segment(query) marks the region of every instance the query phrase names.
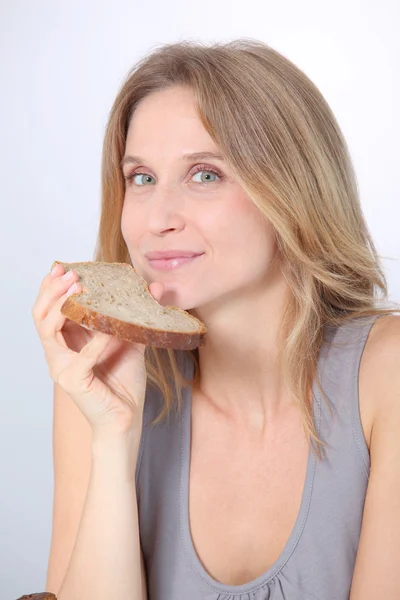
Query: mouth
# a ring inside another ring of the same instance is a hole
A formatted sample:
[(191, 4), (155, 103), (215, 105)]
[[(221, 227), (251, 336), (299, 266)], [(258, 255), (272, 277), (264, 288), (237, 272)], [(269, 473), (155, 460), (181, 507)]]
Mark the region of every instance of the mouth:
[(177, 269), (193, 262), (202, 257), (204, 254), (197, 255), (190, 257), (179, 257), (164, 259), (154, 259), (148, 261), (151, 268), (155, 270), (172, 270)]

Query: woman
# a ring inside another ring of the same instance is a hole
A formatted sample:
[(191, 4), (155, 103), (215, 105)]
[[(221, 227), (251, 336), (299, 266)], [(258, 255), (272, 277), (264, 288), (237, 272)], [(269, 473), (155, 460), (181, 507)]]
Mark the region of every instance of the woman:
[[(129, 74), (112, 107), (104, 142), (102, 173), (102, 209), (96, 260), (131, 262), (148, 283), (159, 303), (179, 306), (202, 320), (208, 328), (207, 345), (186, 353), (127, 344), (102, 333), (90, 334), (62, 317), (59, 309), (67, 294), (80, 291), (76, 273), (64, 280), (61, 266), (45, 278), (32, 311), (55, 385), (54, 443), (55, 483), (53, 530), (47, 586), (61, 600), (117, 598), (163, 600), (363, 599), (400, 597), (399, 554), (400, 434), (399, 378), (400, 318), (377, 298), (387, 299), (386, 281), (360, 206), (355, 178), (345, 141), (331, 110), (313, 83), (290, 61), (261, 42), (241, 40), (210, 46), (186, 42), (163, 46), (144, 58)], [(171, 252), (162, 262), (150, 254), (167, 251)], [(191, 254), (189, 263), (169, 258)]]

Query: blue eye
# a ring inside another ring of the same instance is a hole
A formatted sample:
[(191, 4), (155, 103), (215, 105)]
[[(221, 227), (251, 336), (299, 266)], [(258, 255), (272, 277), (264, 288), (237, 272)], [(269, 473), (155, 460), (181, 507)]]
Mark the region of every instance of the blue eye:
[[(220, 178), (218, 174), (215, 172), (211, 170), (202, 169), (198, 171), (193, 175), (193, 180), (197, 183), (211, 183), (216, 181)], [(198, 180), (194, 180), (194, 177), (198, 175), (200, 175), (200, 181)], [(210, 176), (211, 174), (211, 179), (210, 180)], [(213, 177), (215, 178), (213, 180), (212, 177)]]
[[(223, 177), (222, 173), (213, 170), (204, 166), (199, 165), (196, 170), (191, 179), (195, 183), (216, 183), (214, 182), (222, 181)], [(126, 181), (127, 185), (132, 186), (142, 187), (156, 184), (155, 183), (155, 179), (147, 173), (141, 172), (134, 172), (124, 177)], [(201, 178), (196, 180), (193, 178), (199, 175)], [(141, 177), (142, 179), (141, 181), (136, 178)]]
[[(153, 185), (152, 181), (153, 179), (150, 175), (143, 173), (136, 172), (138, 173), (134, 173), (131, 175), (126, 177), (127, 180), (135, 183), (135, 185), (143, 186), (144, 185)], [(139, 184), (135, 182), (135, 177), (143, 177), (145, 182), (146, 183)]]

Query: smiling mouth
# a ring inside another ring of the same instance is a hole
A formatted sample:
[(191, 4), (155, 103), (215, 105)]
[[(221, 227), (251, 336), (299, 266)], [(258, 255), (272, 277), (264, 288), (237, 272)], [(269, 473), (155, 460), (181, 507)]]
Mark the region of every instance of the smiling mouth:
[(176, 269), (185, 265), (191, 263), (200, 258), (203, 254), (197, 255), (190, 257), (179, 257), (164, 259), (158, 259), (148, 260), (149, 264), (153, 269), (158, 270), (171, 270)]

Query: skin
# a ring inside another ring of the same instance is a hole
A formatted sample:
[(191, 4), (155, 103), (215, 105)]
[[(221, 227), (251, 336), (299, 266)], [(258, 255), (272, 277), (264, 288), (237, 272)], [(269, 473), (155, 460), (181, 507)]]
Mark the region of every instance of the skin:
[[(132, 118), (127, 136), (125, 156), (140, 156), (144, 161), (124, 164), (124, 176), (129, 177), (134, 172), (146, 173), (127, 181), (121, 223), (121, 229), (135, 267), (148, 283), (159, 282), (165, 286), (161, 304), (171, 304), (187, 310), (204, 322), (208, 329), (208, 343), (199, 349), (200, 371), (199, 389), (218, 413), (250, 430), (253, 435), (262, 436), (271, 418), (287, 406), (288, 401), (280, 382), (280, 373), (275, 364), (278, 333), (283, 312), (288, 296), (288, 287), (281, 270), (274, 231), (244, 192), (226, 162), (213, 159), (188, 161), (182, 159), (183, 154), (199, 152), (222, 153), (203, 126), (196, 112), (193, 95), (190, 90), (177, 87), (156, 92), (142, 100)], [(154, 271), (145, 256), (145, 252), (179, 248), (205, 253), (201, 258), (179, 269), (168, 271)], [(208, 168), (222, 173), (222, 178), (209, 173)], [(196, 165), (205, 165), (201, 173), (195, 173)]]

